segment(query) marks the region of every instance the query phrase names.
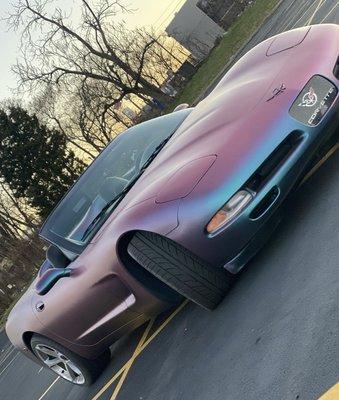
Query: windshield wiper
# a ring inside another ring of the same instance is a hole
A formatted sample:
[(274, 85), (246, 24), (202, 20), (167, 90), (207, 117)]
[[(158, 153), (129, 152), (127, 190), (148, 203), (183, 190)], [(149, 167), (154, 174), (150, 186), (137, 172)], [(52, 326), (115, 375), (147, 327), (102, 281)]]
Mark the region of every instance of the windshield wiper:
[(120, 194), (115, 197), (104, 206), (86, 229), (81, 238), (81, 241), (83, 241), (93, 229), (101, 219), (108, 209), (122, 197), (123, 197), (123, 192), (120, 193)]
[(136, 176), (134, 177), (122, 191), (105, 205), (100, 211), (87, 228), (81, 238), (82, 242), (89, 234), (106, 213), (108, 209), (110, 209), (114, 204), (119, 202), (131, 188), (140, 177), (145, 170), (150, 164), (165, 145), (167, 143), (171, 136), (164, 140), (158, 145), (150, 156), (143, 165)]
[(171, 135), (160, 143), (142, 166), (139, 172), (138, 176), (140, 176), (150, 164), (155, 158), (166, 144), (170, 139), (172, 135)]

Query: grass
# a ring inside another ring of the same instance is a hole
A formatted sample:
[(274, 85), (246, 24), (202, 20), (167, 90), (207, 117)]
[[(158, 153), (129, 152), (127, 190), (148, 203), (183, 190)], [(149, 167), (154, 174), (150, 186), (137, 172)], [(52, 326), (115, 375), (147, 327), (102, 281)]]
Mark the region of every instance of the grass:
[(203, 63), (195, 74), (187, 84), (183, 90), (179, 93), (171, 107), (172, 110), (176, 105), (183, 103), (193, 104), (200, 95), (218, 75), (232, 58), (237, 51), (246, 43), (257, 29), (271, 13), (280, 0), (256, 0), (252, 5), (247, 8), (230, 28), (219, 44), (214, 48), (208, 57)]

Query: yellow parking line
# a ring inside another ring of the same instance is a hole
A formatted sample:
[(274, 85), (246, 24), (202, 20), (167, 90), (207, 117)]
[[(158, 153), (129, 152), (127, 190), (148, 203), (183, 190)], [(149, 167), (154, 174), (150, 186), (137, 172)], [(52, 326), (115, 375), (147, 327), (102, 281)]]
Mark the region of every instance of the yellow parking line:
[(61, 377), (57, 377), (52, 383), (46, 390), (39, 398), (38, 400), (42, 400), (51, 389), (60, 378)]
[[(188, 303), (190, 301), (185, 300), (155, 331), (147, 340), (140, 341), (133, 355), (129, 361), (124, 365), (124, 374), (116, 387), (110, 400), (116, 400), (117, 396), (120, 391), (123, 384), (126, 378), (128, 372), (135, 360), (143, 351), (161, 332), (171, 321)], [(146, 339), (149, 332), (149, 329), (145, 337)]]
[(315, 10), (312, 15), (308, 21), (306, 25), (310, 25), (312, 22), (316, 14), (321, 7), (325, 0), (320, 0)]
[(167, 319), (163, 322), (155, 332), (151, 335), (149, 339), (146, 340), (139, 350), (139, 355), (155, 338), (169, 323), (189, 302), (189, 300), (185, 300)]
[[(324, 22), (327, 18), (335, 9), (339, 4), (339, 0), (332, 8), (328, 13), (320, 22), (320, 23)], [(335, 20), (334, 22), (336, 22)]]
[(132, 365), (137, 357), (139, 353), (140, 349), (146, 340), (151, 328), (152, 327), (154, 323), (154, 319), (152, 319), (149, 323), (145, 330), (141, 339), (132, 356), (129, 361), (125, 364), (125, 368), (123, 373), (116, 387), (115, 388), (110, 400), (115, 400), (117, 397), (121, 389), (123, 384), (127, 377), (129, 371)]
[(145, 341), (150, 330), (154, 323), (154, 319), (151, 319), (148, 324), (140, 340), (139, 341), (137, 346), (133, 355), (127, 363), (117, 372), (93, 398), (92, 400), (97, 400), (122, 374), (125, 374), (126, 368), (130, 369), (129, 363), (131, 365), (135, 358), (135, 355), (137, 351), (144, 342)]
[(319, 398), (319, 400), (338, 400), (339, 398), (339, 382), (334, 386), (332, 388)]
[(307, 173), (300, 184), (300, 186), (308, 180), (309, 180), (312, 175), (331, 157), (339, 148), (339, 142), (337, 142), (328, 152), (311, 170)]
[(100, 398), (102, 394), (106, 392), (106, 391), (121, 375), (124, 372), (126, 364), (109, 380), (103, 387), (91, 400), (96, 400)]
[[(109, 387), (124, 373), (126, 369), (130, 369), (133, 364), (135, 360), (142, 352), (169, 323), (188, 303), (190, 301), (186, 300), (178, 307), (174, 311), (155, 331), (147, 340), (146, 339), (149, 332), (148, 325), (145, 331), (134, 352), (133, 355), (125, 364), (103, 387), (91, 400), (98, 400), (102, 394), (106, 392)], [(117, 397), (113, 397), (110, 399), (114, 399)], [(114, 396), (115, 392), (111, 395)], [(120, 390), (122, 385), (120, 385)], [(122, 384), (125, 379), (122, 381)]]

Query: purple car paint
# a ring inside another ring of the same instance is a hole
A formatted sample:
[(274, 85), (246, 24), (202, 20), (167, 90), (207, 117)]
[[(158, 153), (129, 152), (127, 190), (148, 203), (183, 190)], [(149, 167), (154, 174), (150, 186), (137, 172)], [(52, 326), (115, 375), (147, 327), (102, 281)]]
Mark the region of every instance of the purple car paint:
[[(30, 343), (33, 333), (48, 338), (81, 357), (94, 360), (115, 341), (173, 304), (127, 268), (121, 249), (125, 241), (136, 231), (152, 232), (170, 239), (216, 268), (225, 269), (234, 274), (238, 272), (258, 250), (275, 227), (280, 207), (288, 195), (302, 177), (320, 145), (338, 130), (339, 46), (339, 25), (326, 24), (300, 28), (280, 34), (263, 42), (251, 50), (228, 71), (211, 94), (193, 109), (181, 110), (183, 120), (169, 140), (108, 216), (86, 245), (79, 245), (75, 239), (68, 249), (70, 276), (57, 280), (44, 295), (37, 294), (36, 287), (41, 276), (36, 279), (11, 312), (6, 327), (7, 334), (14, 345), (32, 359), (37, 360)], [(250, 202), (228, 223), (212, 233), (206, 232), (206, 226), (227, 201), (245, 187), (252, 197)], [(92, 206), (92, 217), (83, 220), (75, 230), (76, 238), (83, 233), (99, 210)], [(52, 236), (48, 220), (42, 230), (42, 236), (53, 244)], [(51, 214), (63, 212), (62, 201)], [(43, 277), (49, 271), (45, 264)], [(89, 169), (96, 168), (95, 161)]]

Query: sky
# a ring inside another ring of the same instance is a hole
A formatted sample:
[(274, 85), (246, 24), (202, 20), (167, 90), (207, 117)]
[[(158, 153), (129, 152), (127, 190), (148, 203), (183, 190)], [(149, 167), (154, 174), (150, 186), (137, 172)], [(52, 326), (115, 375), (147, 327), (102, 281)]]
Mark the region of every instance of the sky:
[[(19, 56), (19, 34), (8, 30), (6, 23), (2, 20), (8, 13), (11, 9), (11, 4), (15, 4), (16, 0), (0, 0), (0, 100), (8, 98), (12, 96), (11, 88), (15, 88), (16, 84), (16, 77), (11, 71), (11, 66), (16, 63), (16, 60)], [(179, 9), (186, 0), (128, 0), (127, 4), (135, 11), (131, 14), (124, 15), (124, 19), (129, 27), (153, 26), (157, 29), (162, 30), (169, 24), (173, 17), (175, 12)], [(63, 9), (68, 9), (71, 7), (76, 14), (76, 5), (80, 0), (58, 0), (58, 5)]]

